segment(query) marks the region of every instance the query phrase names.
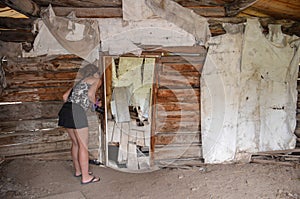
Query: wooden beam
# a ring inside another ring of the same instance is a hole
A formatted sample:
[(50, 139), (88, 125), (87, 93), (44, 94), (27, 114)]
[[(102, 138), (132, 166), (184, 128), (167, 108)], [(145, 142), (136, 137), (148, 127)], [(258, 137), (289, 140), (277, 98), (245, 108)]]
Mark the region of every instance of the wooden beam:
[(225, 8), (221, 6), (195, 6), (191, 7), (185, 7), (192, 10), (197, 14), (204, 17), (224, 17), (226, 15), (225, 10)]
[(66, 7), (53, 7), (53, 9), (56, 15), (59, 16), (67, 16), (70, 12), (74, 11), (76, 16), (76, 17), (81, 18), (121, 18), (122, 16), (122, 8), (117, 7), (117, 8), (108, 7), (106, 8), (92, 8)]
[[(282, 32), (289, 35), (295, 35), (300, 36), (300, 23), (299, 21), (287, 20), (276, 20), (268, 17), (266, 18), (260, 18), (259, 20), (263, 28), (267, 29), (268, 28), (268, 24), (280, 24), (282, 27)], [(209, 27), (212, 34), (214, 36), (226, 33), (222, 25), (224, 23), (229, 23), (233, 24), (244, 23), (248, 20), (246, 17), (231, 17), (221, 18), (211, 17), (213, 18), (208, 18)]]
[(234, 3), (227, 4), (225, 7), (226, 12), (226, 16), (234, 16), (236, 15), (243, 10), (244, 10), (254, 4), (257, 0), (236, 0), (234, 1), (232, 2)]
[(40, 12), (40, 7), (34, 2), (30, 0), (13, 0), (15, 1), (7, 0), (2, 0), (1, 2), (11, 8), (29, 17), (38, 17)]
[(28, 30), (32, 30), (32, 26), (33, 26), (34, 19), (19, 18), (1, 17), (0, 18), (0, 28), (3, 29), (14, 29), (21, 30), (19, 29)]
[(29, 42), (29, 43), (33, 42), (35, 37), (32, 32), (28, 31), (8, 30), (0, 30), (0, 40), (8, 42)]

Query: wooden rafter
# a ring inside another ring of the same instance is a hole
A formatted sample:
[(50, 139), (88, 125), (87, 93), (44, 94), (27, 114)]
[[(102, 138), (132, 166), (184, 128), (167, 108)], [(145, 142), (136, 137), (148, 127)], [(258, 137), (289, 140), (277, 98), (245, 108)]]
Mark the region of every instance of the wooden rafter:
[(3, 29), (7, 29), (24, 30), (32, 30), (32, 26), (34, 21), (34, 19), (15, 18), (4, 17), (0, 17), (0, 28)]
[(1, 0), (1, 3), (6, 5), (11, 8), (29, 17), (39, 17), (40, 9), (40, 7), (34, 1), (28, 0), (13, 0), (15, 1), (7, 0)]
[(258, 1), (259, 0), (235, 0), (235, 1), (231, 3), (226, 5), (225, 7), (226, 11), (226, 15), (229, 16), (236, 16), (238, 13), (254, 4), (254, 3)]

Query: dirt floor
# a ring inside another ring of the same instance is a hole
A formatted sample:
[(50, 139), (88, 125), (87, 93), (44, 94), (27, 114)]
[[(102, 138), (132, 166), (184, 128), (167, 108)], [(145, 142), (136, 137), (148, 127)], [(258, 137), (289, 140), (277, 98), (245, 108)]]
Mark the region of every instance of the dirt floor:
[(139, 198), (143, 199), (176, 198), (182, 199), (193, 198), (201, 199), (228, 198), (232, 199), (275, 198), (300, 198), (300, 169), (289, 166), (254, 164), (209, 165), (205, 165), (200, 167), (194, 167), (187, 169), (161, 169), (156, 171), (144, 173), (132, 173), (117, 171), (110, 168), (106, 168), (94, 165), (90, 166), (95, 175), (101, 176), (101, 182), (85, 185), (80, 185), (80, 179), (73, 176), (73, 169), (71, 161), (46, 161), (17, 159), (3, 162), (0, 166), (0, 198), (6, 199), (15, 198), (40, 198), (51, 199), (66, 198), (79, 199), (112, 198)]

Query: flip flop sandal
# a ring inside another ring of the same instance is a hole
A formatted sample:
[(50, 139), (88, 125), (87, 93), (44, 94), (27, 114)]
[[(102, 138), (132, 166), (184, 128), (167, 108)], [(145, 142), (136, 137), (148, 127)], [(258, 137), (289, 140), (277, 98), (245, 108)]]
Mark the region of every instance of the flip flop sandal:
[(95, 183), (100, 181), (100, 177), (96, 178), (94, 175), (93, 177), (90, 181), (86, 182), (81, 182), (82, 185), (90, 184), (91, 183)]

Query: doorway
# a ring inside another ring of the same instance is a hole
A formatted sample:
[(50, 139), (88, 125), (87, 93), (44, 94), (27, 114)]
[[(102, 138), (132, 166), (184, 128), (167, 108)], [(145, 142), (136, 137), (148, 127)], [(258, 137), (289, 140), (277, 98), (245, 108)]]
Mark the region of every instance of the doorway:
[(144, 57), (140, 58), (136, 57), (107, 57), (105, 63), (106, 70), (105, 75), (106, 89), (106, 102), (105, 100), (106, 108), (106, 165), (115, 169), (130, 171), (142, 171), (150, 169), (150, 153), (151, 143), (150, 139), (151, 135), (151, 112), (153, 79), (154, 75), (155, 58), (148, 58)]

